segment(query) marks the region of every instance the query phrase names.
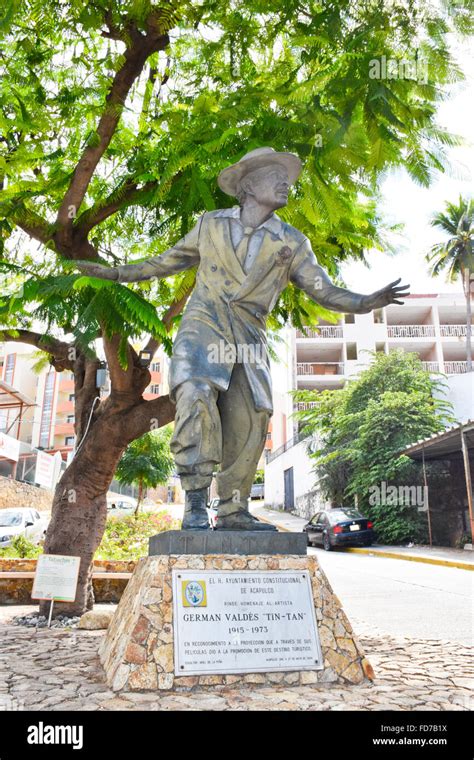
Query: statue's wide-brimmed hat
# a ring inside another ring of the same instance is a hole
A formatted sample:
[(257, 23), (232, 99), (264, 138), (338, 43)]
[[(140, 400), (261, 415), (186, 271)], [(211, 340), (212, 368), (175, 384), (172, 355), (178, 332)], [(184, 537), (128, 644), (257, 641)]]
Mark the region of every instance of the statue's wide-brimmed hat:
[(287, 172), (290, 185), (295, 183), (302, 169), (302, 164), (299, 158), (294, 154), (287, 152), (278, 152), (270, 147), (263, 147), (254, 150), (246, 154), (236, 163), (224, 169), (219, 175), (217, 181), (221, 190), (227, 194), (235, 196), (238, 191), (239, 182), (249, 173), (255, 170), (263, 167), (276, 165), (284, 168)]

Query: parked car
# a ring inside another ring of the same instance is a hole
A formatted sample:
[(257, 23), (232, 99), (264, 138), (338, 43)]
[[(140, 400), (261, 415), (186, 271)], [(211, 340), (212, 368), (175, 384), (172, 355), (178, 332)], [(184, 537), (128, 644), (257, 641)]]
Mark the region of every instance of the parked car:
[(9, 508), (0, 510), (0, 548), (5, 548), (11, 545), (13, 539), (17, 536), (22, 535), (30, 541), (36, 544), (40, 543), (44, 538), (49, 520), (35, 509), (19, 507), (21, 508)]
[(312, 518), (303, 529), (307, 535), (308, 545), (322, 545), (326, 551), (330, 551), (333, 547), (358, 545), (369, 546), (373, 543), (374, 538), (373, 523), (353, 508), (340, 507), (321, 511)]
[(107, 511), (108, 515), (112, 516), (121, 517), (128, 515), (132, 515), (136, 508), (136, 502), (134, 503), (131, 499), (130, 501), (120, 500), (114, 500), (112, 501), (108, 501), (107, 506)]

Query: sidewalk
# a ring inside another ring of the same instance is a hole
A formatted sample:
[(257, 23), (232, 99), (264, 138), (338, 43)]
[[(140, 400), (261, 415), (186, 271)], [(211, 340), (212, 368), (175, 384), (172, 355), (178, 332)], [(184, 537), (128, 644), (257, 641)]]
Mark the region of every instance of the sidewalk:
[[(369, 548), (355, 548), (338, 549), (341, 551), (402, 560), (412, 561), (474, 571), (474, 555), (473, 551), (468, 551), (446, 547), (415, 546), (411, 547), (375, 545)], [(308, 521), (303, 518), (284, 512), (268, 509), (260, 505), (251, 507), (252, 514), (265, 522), (269, 522), (275, 525), (279, 530), (291, 532), (301, 532)]]
[(452, 641), (396, 638), (374, 631), (372, 626), (358, 625), (356, 633), (375, 671), (375, 681), (354, 686), (334, 684), (293, 686), (291, 674), (275, 673), (276, 683), (270, 687), (258, 685), (258, 674), (250, 677), (245, 685), (211, 686), (188, 692), (124, 691), (114, 693), (106, 684), (98, 653), (105, 632), (76, 629), (32, 629), (12, 624), (12, 617), (32, 610), (30, 605), (0, 608), (0, 710), (81, 711), (150, 711), (183, 710), (348, 711), (469, 711), (473, 709), (472, 684), (467, 665), (473, 649)]

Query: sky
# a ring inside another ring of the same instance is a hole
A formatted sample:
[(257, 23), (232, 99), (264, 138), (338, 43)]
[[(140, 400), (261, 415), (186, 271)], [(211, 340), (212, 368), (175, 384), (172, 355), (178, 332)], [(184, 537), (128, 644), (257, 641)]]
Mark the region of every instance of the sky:
[(342, 275), (348, 288), (365, 293), (376, 290), (401, 276), (404, 283), (411, 284), (411, 293), (462, 292), (461, 283), (447, 283), (444, 274), (434, 279), (429, 276), (429, 266), (423, 257), (433, 244), (443, 239), (443, 233), (430, 225), (430, 218), (434, 212), (443, 210), (445, 201), (457, 201), (460, 193), (464, 196), (474, 196), (474, 52), (472, 46), (456, 56), (466, 76), (466, 80), (453, 86), (451, 97), (439, 106), (437, 120), (439, 125), (464, 138), (466, 145), (447, 150), (454, 174), (438, 174), (429, 189), (418, 186), (403, 169), (394, 171), (384, 178), (381, 185), (382, 198), (380, 209), (387, 221), (391, 223), (403, 223), (404, 229), (402, 236), (397, 236), (396, 255), (387, 255), (377, 251), (370, 252), (367, 257), (370, 269), (358, 262), (348, 263), (341, 268)]

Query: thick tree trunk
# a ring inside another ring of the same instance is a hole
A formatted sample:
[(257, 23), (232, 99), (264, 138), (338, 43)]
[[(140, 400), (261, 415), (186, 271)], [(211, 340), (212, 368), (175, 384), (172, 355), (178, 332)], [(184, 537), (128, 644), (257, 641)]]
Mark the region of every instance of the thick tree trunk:
[[(150, 419), (159, 418), (159, 425), (165, 425), (174, 418), (174, 406), (166, 396), (152, 401), (144, 401), (141, 396), (142, 390), (139, 385), (133, 393), (113, 395), (102, 402), (100, 415), (93, 423), (77, 453), (56, 487), (52, 510), (52, 517), (47, 532), (44, 549), (46, 554), (59, 554), (82, 557), (80, 567), (75, 603), (55, 603), (54, 610), (56, 614), (80, 615), (92, 608), (94, 601), (92, 582), (92, 565), (94, 554), (100, 544), (105, 528), (107, 514), (106, 497), (109, 486), (114, 476), (117, 464), (126, 446), (133, 440), (150, 429)], [(41, 602), (39, 607), (43, 615), (49, 610), (49, 602)]]

